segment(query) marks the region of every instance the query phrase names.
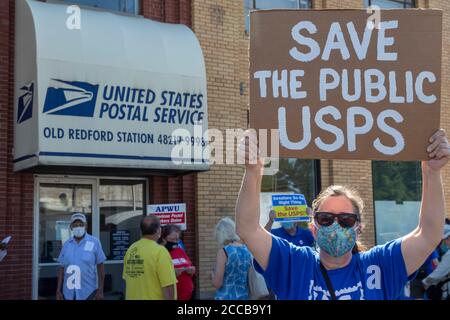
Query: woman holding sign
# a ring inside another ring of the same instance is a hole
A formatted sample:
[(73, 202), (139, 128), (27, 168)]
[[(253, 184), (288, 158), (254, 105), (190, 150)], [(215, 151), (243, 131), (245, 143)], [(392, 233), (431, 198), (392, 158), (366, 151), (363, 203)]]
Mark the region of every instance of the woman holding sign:
[(256, 261), (256, 267), (264, 276), (269, 287), (275, 292), (279, 299), (331, 300), (366, 299), (377, 300), (398, 298), (406, 283), (440, 242), (444, 223), (445, 205), (441, 175), (441, 170), (450, 159), (450, 148), (445, 132), (441, 129), (432, 136), (427, 150), (430, 160), (422, 162), (422, 201), (418, 227), (409, 234), (364, 252), (352, 254), (352, 250), (356, 242), (361, 224), (361, 216), (363, 212), (363, 202), (356, 191), (342, 186), (331, 186), (322, 191), (313, 203), (313, 233), (320, 249), (318, 253), (311, 248), (295, 246), (282, 239), (272, 235), (259, 225), (259, 200), (262, 176), (263, 162), (259, 157), (254, 165), (249, 163), (257, 152), (257, 142), (251, 139), (248, 143), (241, 141), (240, 148), (246, 148), (246, 169), (236, 208), (237, 233), (250, 249)]

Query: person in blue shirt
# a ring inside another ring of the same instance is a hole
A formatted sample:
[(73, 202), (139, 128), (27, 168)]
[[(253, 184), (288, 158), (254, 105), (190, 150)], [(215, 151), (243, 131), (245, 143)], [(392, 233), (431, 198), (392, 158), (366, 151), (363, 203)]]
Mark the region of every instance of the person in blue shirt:
[(60, 266), (58, 273), (58, 279), (56, 295), (56, 300), (83, 300), (92, 299), (99, 300), (103, 299), (103, 287), (105, 274), (103, 262), (106, 260), (100, 241), (86, 232), (87, 224), (87, 220), (85, 215), (81, 213), (74, 213), (71, 217), (71, 222), (70, 227), (73, 233), (73, 237), (64, 243), (58, 259)]
[[(318, 252), (309, 247), (296, 246), (283, 239), (272, 235), (260, 226), (260, 194), (264, 160), (255, 156), (259, 153), (255, 136), (248, 133), (241, 139), (239, 148), (245, 151), (245, 172), (236, 205), (236, 226), (238, 234), (250, 250), (255, 260), (255, 266), (263, 275), (268, 285), (275, 293), (279, 299), (298, 300), (382, 300), (398, 299), (407, 281), (414, 277), (416, 271), (440, 242), (444, 223), (445, 205), (441, 171), (450, 159), (450, 147), (444, 130), (439, 130), (430, 139), (430, 143), (427, 149), (429, 160), (422, 162), (422, 202), (418, 225), (412, 232), (405, 236), (374, 247), (367, 251), (352, 253), (359, 233), (363, 211), (363, 201), (355, 190), (341, 186), (331, 186), (322, 191), (312, 204), (313, 214), (313, 233), (319, 248)], [(257, 159), (251, 164), (249, 159)]]
[(414, 279), (407, 283), (404, 291), (399, 298), (399, 300), (426, 299), (425, 293), (425, 289), (422, 283), (422, 280), (432, 273), (439, 263), (438, 257), (439, 257), (437, 250), (434, 250), (418, 270), (417, 275)]
[(298, 246), (307, 246), (314, 247), (314, 238), (311, 231), (308, 229), (299, 227), (296, 222), (280, 222), (281, 227), (279, 228), (271, 229), (274, 222), (275, 215), (275, 211), (271, 210), (269, 214), (269, 219), (265, 227), (266, 230), (276, 236), (286, 240), (291, 243)]

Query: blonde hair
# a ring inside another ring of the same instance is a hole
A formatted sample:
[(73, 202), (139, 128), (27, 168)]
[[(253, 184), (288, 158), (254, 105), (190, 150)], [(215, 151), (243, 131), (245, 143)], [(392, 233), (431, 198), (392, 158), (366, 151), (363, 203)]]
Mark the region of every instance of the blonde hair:
[(363, 201), (358, 192), (354, 189), (345, 186), (339, 185), (332, 185), (321, 191), (317, 198), (313, 201), (312, 206), (313, 212), (317, 212), (318, 209), (323, 202), (325, 200), (330, 197), (344, 196), (351, 201), (353, 207), (354, 213), (355, 213), (361, 216), (363, 212), (364, 206)]
[(235, 241), (239, 241), (240, 239), (238, 235), (236, 233), (235, 222), (231, 219), (229, 217), (225, 217), (225, 218), (220, 219), (215, 228), (215, 237), (217, 241), (220, 246), (223, 246), (230, 242)]

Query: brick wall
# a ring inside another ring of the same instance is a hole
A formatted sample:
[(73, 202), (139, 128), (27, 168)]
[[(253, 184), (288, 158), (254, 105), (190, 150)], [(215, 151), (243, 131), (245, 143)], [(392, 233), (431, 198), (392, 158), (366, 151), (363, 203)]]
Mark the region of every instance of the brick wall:
[[(8, 249), (8, 255), (0, 264), (0, 299), (30, 299), (32, 294), (33, 219), (34, 178), (32, 174), (13, 174), (12, 165), (13, 132), (14, 122), (13, 118), (14, 80), (14, 0), (0, 1), (0, 239), (7, 235), (12, 235), (13, 239)], [(188, 215), (187, 221), (188, 228), (183, 237), (189, 257), (196, 262), (196, 222), (195, 207), (196, 174), (192, 174), (181, 177), (149, 177), (150, 183), (149, 197), (152, 203), (167, 202), (186, 202)], [(177, 23), (191, 24), (190, 0), (170, 0), (166, 1), (144, 0), (141, 2), (143, 15), (158, 21)]]
[(196, 221), (196, 205), (195, 201), (196, 189), (196, 173), (183, 176), (175, 177), (169, 177), (157, 176), (149, 177), (150, 181), (149, 199), (151, 204), (168, 203), (186, 203), (187, 219), (187, 230), (183, 232), (182, 240), (186, 247), (186, 251), (191, 260), (195, 264), (197, 264), (196, 231), (197, 226)]
[[(196, 193), (196, 173), (183, 176), (175, 177), (151, 177), (151, 183), (150, 198), (153, 203), (171, 203), (182, 202), (186, 203), (187, 217), (187, 229), (183, 234), (183, 240), (188, 255), (195, 265), (198, 265), (197, 247), (196, 236), (197, 232)], [(144, 17), (157, 21), (171, 23), (180, 23), (191, 27), (191, 0), (141, 0), (141, 12)]]
[(8, 255), (0, 264), (0, 299), (31, 299), (32, 273), (33, 213), (33, 177), (29, 174), (12, 174), (13, 128), (14, 124), (13, 113), (13, 107), (14, 47), (14, 0), (0, 1), (0, 138), (0, 240), (7, 235), (12, 235), (13, 239), (8, 249)]
[[(200, 42), (205, 59), (207, 72), (208, 86), (209, 127), (222, 130), (228, 128), (246, 128), (246, 122), (247, 96), (240, 96), (240, 83), (248, 78), (247, 57), (246, 53), (248, 48), (245, 39), (245, 26), (243, 10), (243, 1), (212, 0), (192, 0), (192, 27)], [(198, 174), (197, 181), (198, 230), (197, 237), (198, 242), (199, 270), (201, 297), (211, 297), (213, 290), (210, 277), (218, 249), (213, 236), (214, 226), (221, 217), (227, 216), (234, 217), (234, 209), (243, 173), (243, 168), (229, 165), (214, 165), (209, 172)]]

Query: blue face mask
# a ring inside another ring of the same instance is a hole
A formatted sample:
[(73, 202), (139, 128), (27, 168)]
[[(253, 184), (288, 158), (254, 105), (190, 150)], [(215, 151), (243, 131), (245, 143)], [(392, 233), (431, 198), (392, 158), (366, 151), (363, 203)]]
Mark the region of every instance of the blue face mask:
[(319, 247), (330, 255), (334, 257), (339, 257), (352, 250), (356, 242), (356, 232), (354, 228), (344, 228), (340, 226), (336, 221), (330, 226), (321, 226), (318, 230), (317, 238), (317, 242)]
[(287, 229), (291, 229), (294, 228), (295, 224), (294, 222), (283, 222), (281, 223), (280, 223), (283, 228), (287, 230)]

